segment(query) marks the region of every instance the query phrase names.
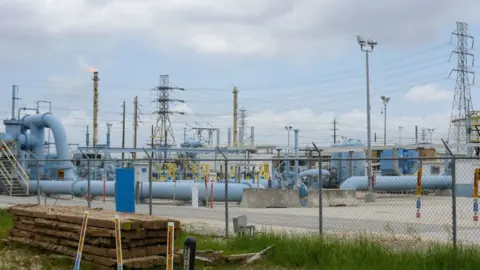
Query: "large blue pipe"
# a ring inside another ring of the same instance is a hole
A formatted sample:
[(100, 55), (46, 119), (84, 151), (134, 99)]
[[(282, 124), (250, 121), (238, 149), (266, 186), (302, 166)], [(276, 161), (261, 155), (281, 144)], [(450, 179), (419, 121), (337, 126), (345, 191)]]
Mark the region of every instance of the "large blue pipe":
[(22, 147), (29, 149), (32, 149), (37, 159), (44, 160), (44, 149), (45, 135), (44, 128), (50, 128), (53, 134), (56, 148), (57, 157), (60, 161), (57, 169), (64, 169), (64, 180), (75, 180), (76, 178), (73, 168), (74, 168), (73, 164), (68, 160), (70, 160), (67, 136), (64, 128), (59, 119), (50, 113), (45, 113), (43, 114), (27, 115), (23, 117), (21, 121), (24, 129), (30, 129), (30, 133), (28, 134), (24, 132), (20, 135), (19, 141)]
[[(415, 189), (417, 185), (417, 175), (412, 175), (410, 176), (376, 176), (374, 190), (398, 190)], [(451, 188), (451, 183), (452, 181), (451, 176), (443, 175), (438, 176), (422, 176), (422, 188), (427, 189), (447, 189)], [(366, 190), (368, 186), (368, 182), (367, 177), (363, 176), (355, 176), (347, 179), (340, 185), (340, 189), (347, 190)]]
[[(300, 178), (304, 176), (309, 176), (318, 177), (319, 173), (319, 169), (318, 168), (316, 169), (311, 169), (303, 171), (302, 172), (298, 174), (299, 179)], [(330, 172), (327, 170), (322, 169), (321, 175), (322, 173), (322, 178), (325, 179), (329, 177), (330, 176)]]
[[(172, 199), (175, 192), (175, 199), (180, 200), (187, 201), (191, 200), (192, 190), (193, 185), (197, 184), (199, 192), (199, 199), (205, 198), (205, 188), (203, 183), (196, 183), (192, 181), (188, 182), (156, 182), (152, 183), (152, 197), (155, 199)], [(41, 192), (48, 194), (68, 194), (76, 196), (81, 196), (87, 194), (88, 188), (88, 180), (77, 180), (75, 181), (39, 181)], [(239, 202), (241, 201), (244, 189), (257, 186), (250, 183), (231, 183), (228, 187), (228, 201)], [(214, 201), (223, 201), (225, 197), (225, 183), (214, 183)], [(90, 190), (92, 196), (103, 196), (103, 181), (90, 181)], [(106, 196), (115, 196), (115, 181), (107, 181), (105, 184), (105, 192)], [(139, 193), (141, 197), (149, 197), (149, 182), (140, 182)], [(30, 180), (30, 192), (37, 192), (37, 180)], [(210, 196), (210, 185), (208, 183), (206, 193)], [(259, 188), (266, 188), (260, 184)]]

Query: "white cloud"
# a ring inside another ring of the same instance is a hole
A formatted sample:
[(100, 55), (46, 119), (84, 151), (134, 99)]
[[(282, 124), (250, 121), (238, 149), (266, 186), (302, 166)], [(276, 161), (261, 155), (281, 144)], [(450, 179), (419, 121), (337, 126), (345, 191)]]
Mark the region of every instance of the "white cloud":
[(444, 90), (435, 84), (425, 84), (427, 85), (416, 86), (412, 88), (406, 93), (405, 98), (415, 102), (420, 101), (440, 101), (451, 100), (453, 99), (453, 95), (451, 91)]
[(180, 112), (186, 114), (194, 113), (193, 112), (193, 110), (189, 107), (187, 103), (177, 103), (179, 104), (175, 104), (175, 106), (172, 106), (171, 110), (173, 111)]
[[(193, 0), (171, 1), (144, 0), (140, 1), (120, 0), (108, 0), (98, 1), (84, 0), (56, 1), (32, 1), (28, 0), (8, 1), (3, 0), (1, 14), (3, 29), (0, 25), (0, 34), (4, 43), (16, 43), (29, 44), (24, 41), (52, 40), (57, 41), (61, 39), (73, 41), (72, 37), (93, 37), (97, 40), (157, 40), (157, 48), (163, 51), (167, 47), (175, 49), (180, 45), (191, 50), (204, 53), (223, 53), (253, 55), (298, 54), (310, 52), (325, 52), (325, 49), (334, 50), (353, 42), (357, 34), (368, 34), (380, 41), (383, 46), (392, 46), (403, 47), (433, 40), (442, 28), (450, 25), (453, 31), (455, 20), (460, 17), (471, 23), (479, 22), (475, 12), (480, 6), (480, 1), (470, 0), (455, 2), (447, 0), (427, 0), (423, 1), (407, 0), (399, 2), (372, 0), (369, 5), (353, 0), (336, 1), (286, 0), (225, 1), (209, 0), (197, 1)], [(96, 42), (96, 49), (101, 46)], [(72, 45), (82, 46), (76, 42)]]

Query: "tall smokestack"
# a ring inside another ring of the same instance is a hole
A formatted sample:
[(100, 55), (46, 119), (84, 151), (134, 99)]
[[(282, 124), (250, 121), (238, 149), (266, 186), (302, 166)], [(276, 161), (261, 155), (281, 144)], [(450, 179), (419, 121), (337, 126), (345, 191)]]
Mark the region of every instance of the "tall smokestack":
[(238, 136), (237, 134), (238, 130), (237, 123), (238, 115), (237, 117), (238, 107), (238, 90), (235, 86), (233, 89), (233, 146), (237, 147), (237, 140)]
[(94, 71), (93, 74), (93, 143), (92, 141), (93, 147), (96, 147), (98, 140), (98, 94), (99, 96), (98, 89), (98, 83), (99, 79), (98, 75), (98, 71)]

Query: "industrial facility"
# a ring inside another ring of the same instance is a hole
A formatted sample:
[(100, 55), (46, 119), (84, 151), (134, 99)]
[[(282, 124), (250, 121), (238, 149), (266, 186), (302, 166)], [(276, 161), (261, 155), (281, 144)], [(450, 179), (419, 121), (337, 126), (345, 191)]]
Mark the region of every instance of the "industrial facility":
[[(53, 113), (37, 111), (33, 114), (20, 115), (28, 108), (16, 108), (16, 101), (21, 94), (17, 86), (12, 87), (11, 117), (4, 120), (5, 132), (0, 134), (0, 191), (11, 196), (28, 196), (39, 192), (47, 195), (64, 194), (82, 197), (90, 190), (91, 196), (114, 196), (115, 190), (116, 169), (128, 167), (135, 169), (136, 195), (143, 200), (151, 192), (154, 199), (176, 200), (188, 202), (192, 200), (192, 186), (205, 183), (205, 189), (199, 189), (198, 201), (205, 205), (207, 196), (213, 187), (213, 201), (226, 200), (239, 203), (247, 199), (251, 203), (251, 198), (245, 198), (245, 189), (263, 189), (276, 190), (273, 196), (280, 197), (280, 205), (294, 206), (307, 195), (299, 191), (298, 197), (290, 197), (291, 191), (304, 189), (314, 194), (321, 188), (324, 192), (339, 193), (345, 191), (407, 192), (415, 190), (420, 166), (423, 179), (423, 189), (443, 194), (452, 189), (452, 156), (474, 157), (480, 155), (480, 115), (473, 108), (469, 90), (464, 85), (457, 88), (449, 131), (456, 136), (453, 141), (440, 144), (418, 139), (418, 128), (415, 132), (415, 144), (386, 145), (386, 136), (384, 146), (371, 145), (370, 117), (368, 120), (368, 142), (346, 138), (331, 145), (300, 147), (301, 130), (286, 126), (289, 136), (288, 148), (260, 144), (255, 139), (255, 127), (251, 127), (246, 137), (245, 110), (238, 107), (239, 93), (237, 87), (233, 87), (233, 125), (225, 131), (217, 128), (192, 127), (195, 133), (194, 139), (187, 139), (185, 133), (183, 143), (176, 142), (170, 116), (181, 112), (172, 110), (171, 104), (184, 101), (170, 97), (171, 91), (184, 91), (182, 87), (170, 87), (168, 75), (160, 75), (160, 85), (156, 87), (156, 125), (152, 126), (151, 140), (146, 147), (137, 147), (137, 123), (134, 124), (134, 148), (126, 148), (123, 140), (121, 148), (110, 144), (110, 124), (106, 137), (106, 144), (98, 144), (99, 71), (93, 71), (93, 104), (92, 139), (88, 126), (86, 130), (86, 142), (71, 156), (69, 149), (68, 135), (62, 123)], [(473, 172), (479, 161), (465, 159), (455, 164), (463, 173), (457, 176), (455, 185), (459, 196), (471, 196)], [(376, 42), (359, 37), (358, 42), (368, 58)], [(47, 130), (53, 134), (55, 153), (50, 153), (50, 146), (45, 139)], [(386, 109), (389, 98), (382, 95), (386, 126)], [(220, 136), (225, 136), (229, 139), (227, 145), (220, 145)], [(461, 79), (468, 75), (461, 69), (455, 69)], [(293, 131), (293, 146), (290, 148), (290, 131)], [(228, 196), (226, 199), (224, 182), (228, 182)], [(135, 97), (135, 115), (139, 101)]]
[[(68, 134), (59, 119), (52, 114), (39, 112), (19, 117), (22, 108), (16, 108), (15, 101), (20, 93), (14, 85), (12, 89), (11, 118), (4, 120), (5, 130), (0, 136), (2, 158), (0, 164), (1, 188), (3, 193), (13, 196), (26, 196), (40, 192), (47, 195), (66, 194), (80, 197), (85, 195), (90, 181), (91, 196), (114, 196), (116, 168), (131, 167), (135, 169), (136, 193), (141, 198), (145, 198), (149, 192), (148, 181), (152, 180), (152, 195), (154, 199), (172, 199), (189, 202), (192, 198), (192, 185), (215, 181), (213, 185), (199, 190), (199, 203), (206, 203), (204, 199), (213, 186), (214, 201), (224, 201), (224, 181), (229, 181), (228, 201), (241, 203), (246, 189), (274, 189), (279, 191), (299, 189), (300, 185), (305, 185), (311, 193), (318, 189), (321, 182), (324, 191), (349, 190), (360, 191), (368, 189), (366, 169), (368, 163), (364, 143), (358, 140), (348, 139), (320, 150), (316, 146), (300, 149), (299, 144), (300, 129), (293, 129), (294, 140), (292, 149), (278, 149), (273, 146), (256, 145), (254, 137), (254, 127), (251, 127), (249, 144), (244, 141), (244, 129), (237, 128), (238, 116), (234, 112), (233, 127), (227, 130), (228, 142), (227, 147), (219, 145), (220, 129), (198, 130), (198, 139), (203, 131), (209, 132), (209, 142), (216, 136), (216, 143), (205, 143), (200, 140), (186, 140), (177, 147), (167, 139), (168, 134), (173, 135), (168, 116), (161, 116), (160, 128), (155, 132), (165, 136), (152, 137), (152, 143), (149, 148), (135, 148), (111, 147), (107, 133), (107, 143), (103, 145), (98, 144), (97, 117), (93, 117), (93, 147), (89, 147), (89, 135), (87, 130), (87, 141), (85, 147), (79, 147), (78, 152), (71, 156), (68, 149)], [(444, 191), (451, 189), (451, 160), (437, 152), (436, 146), (429, 143), (411, 145), (375, 147), (372, 151), (372, 166), (375, 177), (374, 189), (379, 192), (393, 192), (415, 190), (419, 165), (419, 157), (427, 159), (423, 162), (423, 188), (427, 190)], [(458, 189), (466, 196), (470, 196), (469, 188), (471, 179), (463, 173), (457, 180)], [(47, 128), (52, 132), (56, 151), (53, 155), (46, 152), (45, 137)], [(94, 107), (97, 107), (98, 72), (94, 72)], [(234, 88), (233, 93), (234, 110), (237, 110), (238, 89)], [(477, 128), (477, 117), (473, 115), (468, 121)], [(227, 155), (229, 160), (227, 169), (224, 165), (222, 155)], [(473, 175), (474, 164), (470, 162), (459, 166), (468, 166)], [(323, 156), (319, 171), (319, 154)], [(283, 203), (292, 206), (298, 202)], [(119, 152), (124, 158), (116, 156)], [(287, 196), (284, 200), (293, 200)]]

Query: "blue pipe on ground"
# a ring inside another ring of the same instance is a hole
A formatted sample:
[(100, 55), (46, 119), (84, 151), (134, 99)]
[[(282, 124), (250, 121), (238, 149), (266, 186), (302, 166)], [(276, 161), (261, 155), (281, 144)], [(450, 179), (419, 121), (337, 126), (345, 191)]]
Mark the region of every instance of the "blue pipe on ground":
[[(375, 183), (374, 190), (397, 190), (416, 189), (417, 181), (417, 175), (412, 175), (410, 176), (376, 176)], [(422, 176), (422, 189), (450, 189), (452, 180), (451, 176), (445, 175), (438, 176)], [(355, 176), (347, 179), (340, 185), (340, 189), (347, 190), (367, 190), (368, 182), (367, 177), (361, 176)]]
[[(231, 179), (227, 182), (232, 183), (238, 183), (246, 185), (250, 188), (257, 188), (257, 181), (256, 179), (254, 183), (252, 180), (241, 180), (238, 182), (235, 180), (231, 180)], [(189, 183), (204, 184), (204, 180), (176, 180), (177, 183)], [(267, 180), (259, 180), (260, 186), (260, 188), (267, 188), (269, 185), (269, 181)], [(272, 180), (271, 182), (275, 182), (276, 183), (272, 183), (272, 188), (280, 188), (280, 183), (281, 182)], [(171, 180), (170, 181), (166, 181), (164, 182), (172, 183), (175, 181)], [(223, 182), (218, 182), (221, 183), (225, 183)]]
[[(205, 198), (205, 190), (204, 183), (192, 182), (156, 182), (152, 183), (152, 196), (156, 199), (172, 199), (175, 191), (175, 200), (180, 200), (187, 201), (191, 200), (191, 194), (193, 185), (197, 183), (199, 192), (199, 199)], [(47, 194), (61, 194), (79, 196), (87, 195), (88, 189), (88, 180), (64, 181), (48, 181), (42, 180), (40, 183), (40, 191)], [(257, 187), (254, 183), (229, 183), (228, 188), (228, 201), (238, 202), (241, 201), (244, 189)], [(95, 180), (90, 180), (90, 192), (92, 196), (103, 196), (103, 181)], [(225, 193), (225, 183), (214, 183), (214, 201), (224, 201)], [(106, 196), (115, 196), (115, 181), (107, 181), (105, 184), (105, 192)], [(140, 182), (139, 192), (140, 196), (149, 197), (149, 182)], [(30, 192), (37, 192), (37, 180), (30, 180)], [(207, 193), (209, 196), (211, 185), (207, 184)], [(265, 185), (260, 185), (259, 188), (265, 188)]]

